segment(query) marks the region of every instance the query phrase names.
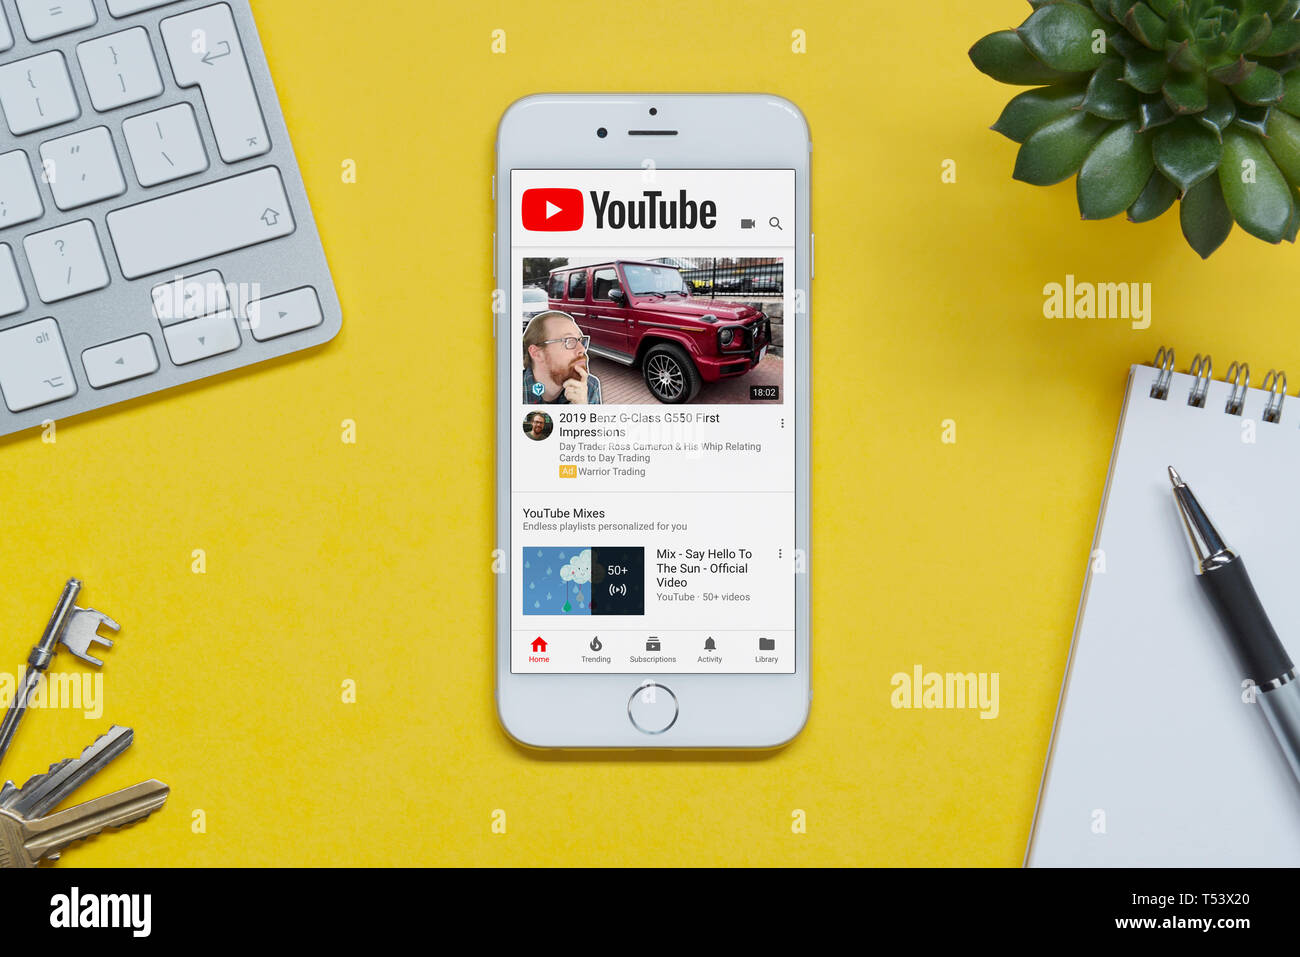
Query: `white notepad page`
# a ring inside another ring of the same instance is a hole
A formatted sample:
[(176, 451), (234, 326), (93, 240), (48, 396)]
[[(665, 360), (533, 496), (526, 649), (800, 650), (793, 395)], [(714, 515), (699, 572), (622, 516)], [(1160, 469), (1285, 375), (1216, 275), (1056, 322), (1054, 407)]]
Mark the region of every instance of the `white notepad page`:
[(1194, 377), (1174, 373), (1165, 401), (1149, 397), (1157, 369), (1133, 366), (1125, 402), (1089, 567), (1026, 862), (1030, 866), (1300, 866), (1300, 790), (1257, 705), (1242, 703), (1242, 677), (1221, 626), (1194, 576), (1190, 550), (1173, 500), (1167, 467), (1173, 464), (1230, 545), (1241, 555), (1272, 623), (1293, 658), (1300, 658), (1300, 398), (1287, 398), (1277, 425), (1261, 418), (1269, 394), (1250, 389), (1240, 417), (1224, 412), (1231, 386), (1211, 381), (1203, 409), (1187, 405)]

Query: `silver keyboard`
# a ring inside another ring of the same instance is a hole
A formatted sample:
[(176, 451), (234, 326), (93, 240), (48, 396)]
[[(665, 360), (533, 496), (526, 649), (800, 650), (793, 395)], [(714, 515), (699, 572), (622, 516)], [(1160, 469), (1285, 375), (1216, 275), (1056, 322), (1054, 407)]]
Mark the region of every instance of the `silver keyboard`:
[(247, 0), (0, 0), (0, 389), (0, 436), (320, 344), (338, 333), (342, 314)]

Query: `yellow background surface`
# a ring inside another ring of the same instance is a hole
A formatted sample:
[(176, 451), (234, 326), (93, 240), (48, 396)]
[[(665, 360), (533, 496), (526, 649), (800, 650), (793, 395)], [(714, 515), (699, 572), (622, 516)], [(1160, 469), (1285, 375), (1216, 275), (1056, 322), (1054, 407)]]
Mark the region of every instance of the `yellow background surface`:
[[(1011, 181), (1015, 145), (987, 129), (1013, 91), (977, 73), (965, 53), (979, 36), (1023, 21), (1027, 3), (524, 2), (254, 0), (253, 5), (345, 310), (343, 334), (321, 351), (60, 424), (55, 445), (31, 433), (0, 443), (2, 670), (17, 671), (68, 574), (86, 579), (85, 599), (125, 625), (104, 673), (108, 711), (98, 722), (56, 711), (31, 713), (3, 772), (18, 779), (78, 750), (114, 721), (136, 727), (136, 745), (87, 792), (157, 776), (174, 788), (167, 808), (141, 827), (69, 851), (67, 864), (1019, 864), (1025, 846), (1128, 365), (1174, 344), (1183, 369), (1194, 351), (1300, 370), (1288, 297), (1298, 253), (1236, 234), (1205, 264), (1181, 240), (1175, 215), (1146, 226), (1079, 221), (1072, 183), (1044, 190)], [(809, 727), (789, 748), (765, 756), (537, 755), (513, 746), (495, 721), (492, 665), (493, 358), (490, 325), (493, 136), (503, 108), (526, 93), (569, 90), (766, 91), (794, 99), (811, 123), (817, 271), (813, 297), (814, 703)], [(1043, 286), (1070, 273), (1082, 280), (1152, 282), (1153, 325), (1140, 332), (1122, 320), (1043, 319)], [(1000, 715), (892, 709), (889, 678), (918, 664), (929, 670), (999, 672)], [(791, 834), (792, 810), (807, 812), (807, 834)], [(358, 443), (340, 441), (342, 420), (356, 420)], [(507, 812), (507, 834), (490, 833), (493, 810)], [(791, 53), (793, 30), (807, 31), (807, 54)], [(507, 53), (491, 53), (492, 30), (506, 30)], [(957, 443), (941, 443), (942, 420), (956, 420)], [(193, 550), (206, 550), (207, 574), (191, 573)], [(359, 182), (342, 183), (343, 160), (356, 160)], [(957, 183), (941, 183), (941, 163), (956, 161)], [(344, 680), (357, 682), (357, 703), (341, 702)], [(206, 833), (192, 833), (194, 810), (206, 812)]]

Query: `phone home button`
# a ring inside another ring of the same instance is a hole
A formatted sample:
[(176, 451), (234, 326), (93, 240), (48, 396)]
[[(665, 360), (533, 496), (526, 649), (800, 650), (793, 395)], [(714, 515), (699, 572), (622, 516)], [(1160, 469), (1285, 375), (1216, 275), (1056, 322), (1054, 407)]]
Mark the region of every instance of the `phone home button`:
[(632, 723), (638, 730), (648, 734), (660, 734), (670, 729), (676, 721), (678, 714), (678, 702), (672, 691), (666, 687), (651, 681), (646, 681), (635, 690), (628, 703), (628, 714)]

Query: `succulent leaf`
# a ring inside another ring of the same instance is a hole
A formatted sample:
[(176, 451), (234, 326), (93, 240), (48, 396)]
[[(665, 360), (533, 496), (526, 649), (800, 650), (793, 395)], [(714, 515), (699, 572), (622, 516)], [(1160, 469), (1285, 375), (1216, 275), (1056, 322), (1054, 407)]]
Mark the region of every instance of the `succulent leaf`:
[(1068, 178), (1078, 171), (1095, 142), (1111, 126), (1109, 122), (1084, 112), (1074, 112), (1044, 125), (1033, 133), (1020, 148), (1013, 174), (1013, 178), (1035, 185), (1052, 185)]
[(1190, 41), (1185, 40), (1169, 49), (1167, 59), (1171, 67), (1177, 71), (1203, 71), (1205, 64), (1204, 58), (1199, 48), (1191, 45)]
[(1260, 14), (1241, 21), (1229, 38), (1227, 51), (1240, 55), (1254, 50), (1268, 39), (1273, 29), (1272, 22), (1267, 14)]
[(1288, 181), (1293, 184), (1300, 183), (1300, 121), (1285, 112), (1278, 110), (1271, 115), (1268, 125), (1268, 138), (1263, 141), (1266, 148)]
[(1221, 140), (1221, 132), (1228, 127), (1236, 117), (1237, 108), (1234, 99), (1225, 86), (1211, 80), (1208, 85), (1208, 104), (1206, 110), (1197, 117), (1203, 124), (1212, 129)]
[(1295, 116), (1300, 116), (1300, 71), (1287, 74), (1284, 78), (1284, 95), (1279, 104), (1283, 110)]
[(1242, 103), (1237, 106), (1237, 115), (1234, 121), (1235, 125), (1261, 136), (1267, 135), (1267, 126), (1272, 110), (1272, 106), (1256, 106)]
[(1018, 143), (1022, 143), (1035, 131), (1050, 121), (1075, 111), (1084, 99), (1084, 91), (1080, 86), (1052, 86), (1028, 90), (1014, 97), (1008, 104), (992, 128)]
[(1144, 2), (1139, 2), (1125, 16), (1124, 23), (1127, 28), (1142, 44), (1153, 50), (1163, 50), (1168, 36), (1168, 28), (1164, 20)]
[(1275, 24), (1268, 39), (1254, 51), (1257, 55), (1265, 57), (1283, 56), (1300, 49), (1300, 22), (1292, 20)]
[(1200, 183), (1184, 196), (1180, 205), (1180, 224), (1185, 238), (1192, 247), (1203, 259), (1207, 259), (1227, 238), (1233, 228), (1233, 219), (1224, 199), (1218, 177), (1210, 177)]
[(1103, 21), (1114, 22), (1114, 19), (1110, 11), (1109, 4), (1109, 0), (1090, 0), (1091, 7)]
[(1219, 179), (1227, 206), (1236, 222), (1249, 233), (1271, 243), (1277, 243), (1286, 237), (1294, 210), (1292, 189), (1258, 136), (1234, 128), (1225, 133)]
[(1254, 72), (1258, 65), (1255, 61), (1247, 60), (1243, 55), (1233, 59), (1224, 57), (1219, 65), (1214, 65), (1212, 61), (1209, 73), (1212, 78), (1229, 86), (1233, 86), (1245, 80)]
[(1179, 197), (1178, 188), (1157, 171), (1152, 173), (1143, 191), (1128, 211), (1128, 218), (1136, 224), (1156, 219), (1167, 211)]
[(1183, 115), (1203, 112), (1208, 106), (1208, 83), (1205, 74), (1189, 73), (1171, 76), (1165, 83), (1163, 89), (1164, 99), (1176, 115)]
[(1121, 82), (1123, 64), (1118, 58), (1109, 58), (1093, 74), (1080, 107), (1093, 114), (1107, 119), (1120, 120), (1131, 118), (1137, 114), (1138, 94), (1133, 88)]
[(1138, 0), (1110, 0), (1110, 8), (1113, 19), (1122, 23), (1130, 9), (1135, 6)]
[(1049, 67), (1065, 72), (1087, 71), (1097, 68), (1105, 58), (1105, 52), (1096, 52), (1093, 32), (1099, 30), (1105, 33), (1105, 24), (1091, 9), (1072, 3), (1054, 3), (1038, 8), (1016, 32), (1034, 56)]
[(1239, 6), (1243, 17), (1248, 17), (1260, 14), (1266, 14), (1275, 19), (1288, 4), (1285, 0), (1241, 0)]
[(1177, 41), (1189, 41), (1195, 37), (1194, 27), (1188, 4), (1181, 1), (1172, 5), (1166, 18), (1171, 38)]
[(1140, 49), (1126, 59), (1124, 75), (1125, 81), (1141, 93), (1153, 94), (1159, 91), (1168, 76), (1168, 64), (1165, 56), (1145, 49)]
[(1300, 234), (1300, 192), (1293, 187), (1292, 189), (1293, 211), (1291, 220), (1288, 226), (1286, 235), (1284, 237), (1288, 243), (1295, 243), (1298, 234)]
[(994, 79), (1008, 84), (1034, 86), (1053, 83), (1062, 79), (1067, 75), (1049, 67), (1034, 57), (1015, 32), (1010, 29), (990, 34), (976, 43), (968, 53), (977, 68)]
[(1250, 105), (1264, 105), (1278, 102), (1284, 96), (1284, 83), (1282, 75), (1268, 67), (1260, 66), (1245, 79), (1239, 83), (1232, 85), (1232, 91), (1237, 98)]
[(1180, 195), (1184, 195), (1197, 184), (1214, 173), (1220, 164), (1223, 148), (1219, 136), (1201, 126), (1185, 120), (1162, 129), (1153, 137), (1153, 156), (1157, 169), (1178, 187)]
[(1137, 121), (1130, 121), (1113, 127), (1098, 140), (1082, 164), (1077, 181), (1077, 196), (1080, 211), (1084, 219), (1105, 219), (1125, 211), (1137, 200), (1147, 183), (1154, 168), (1150, 136), (1139, 131)]
[(1145, 131), (1159, 127), (1171, 122), (1178, 117), (1163, 99), (1144, 101), (1139, 105), (1139, 116), (1141, 124), (1141, 129)]
[(1107, 49), (1126, 59), (1134, 55), (1137, 51), (1146, 49), (1124, 30), (1120, 30), (1107, 37)]

